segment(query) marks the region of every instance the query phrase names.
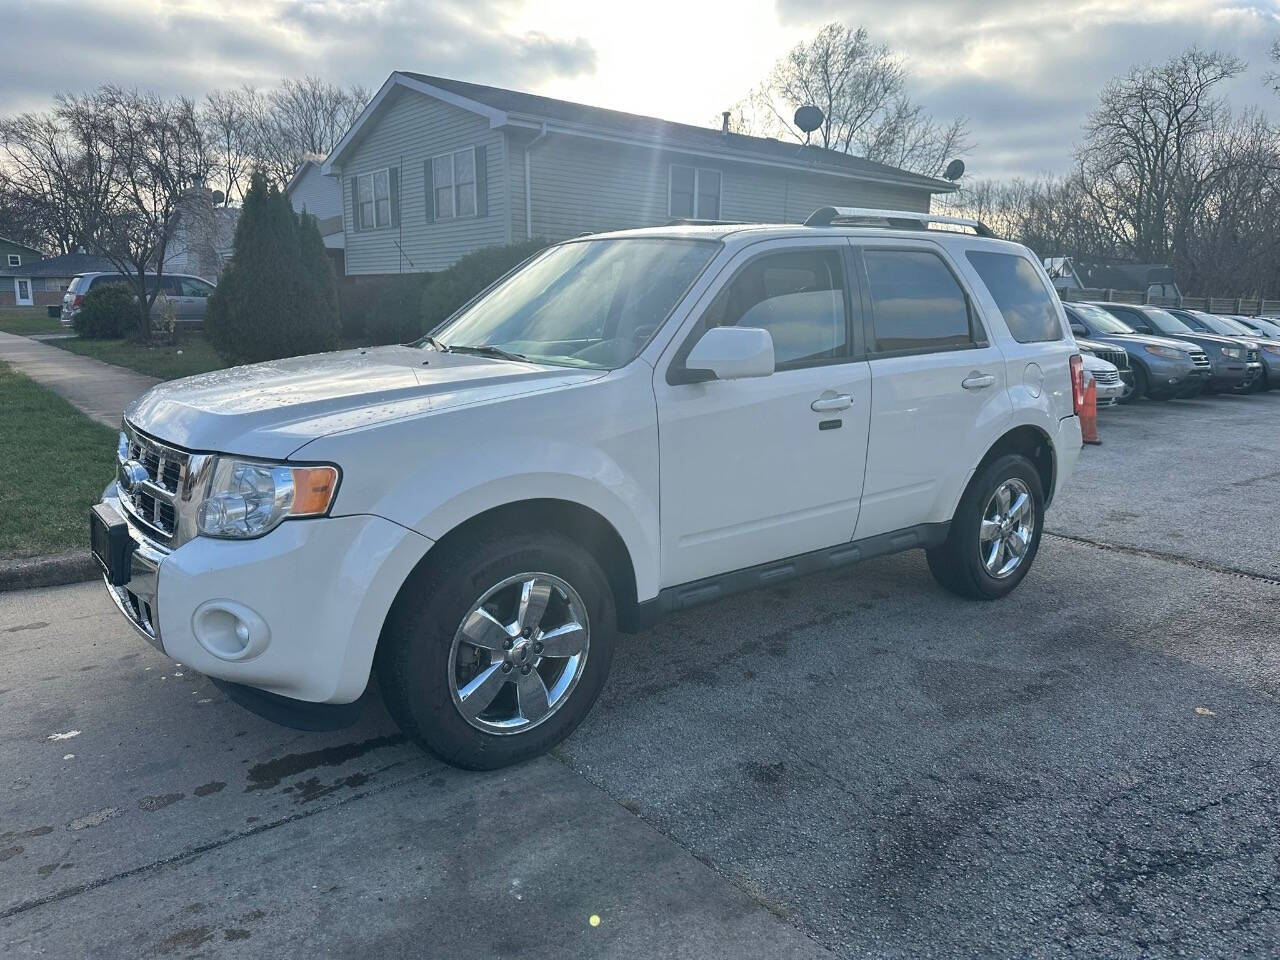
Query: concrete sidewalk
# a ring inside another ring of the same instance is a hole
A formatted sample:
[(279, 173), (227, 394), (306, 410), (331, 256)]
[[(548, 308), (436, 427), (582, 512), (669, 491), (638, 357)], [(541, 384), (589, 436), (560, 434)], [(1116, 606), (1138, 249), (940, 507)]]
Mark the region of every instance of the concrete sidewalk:
[(112, 428), (119, 428), (122, 412), (128, 404), (160, 381), (124, 368), (79, 355), (21, 336), (0, 332), (0, 361), (8, 363), (16, 370), (59, 394), (90, 417)]

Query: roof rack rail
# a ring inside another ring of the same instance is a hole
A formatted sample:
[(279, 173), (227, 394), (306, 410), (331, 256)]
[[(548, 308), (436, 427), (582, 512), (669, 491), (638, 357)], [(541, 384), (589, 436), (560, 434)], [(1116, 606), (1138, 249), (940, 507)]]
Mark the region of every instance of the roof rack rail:
[(674, 218), (668, 221), (664, 226), (689, 226), (748, 225), (748, 221), (694, 218), (680, 217), (682, 218)]
[[(975, 219), (909, 211), (827, 206), (814, 211), (803, 224), (808, 226), (859, 225), (878, 225), (901, 229), (927, 230), (930, 223), (936, 223), (967, 227), (973, 230), (978, 237), (996, 237), (995, 233), (983, 223)], [(879, 221), (879, 223), (859, 223), (859, 221)]]

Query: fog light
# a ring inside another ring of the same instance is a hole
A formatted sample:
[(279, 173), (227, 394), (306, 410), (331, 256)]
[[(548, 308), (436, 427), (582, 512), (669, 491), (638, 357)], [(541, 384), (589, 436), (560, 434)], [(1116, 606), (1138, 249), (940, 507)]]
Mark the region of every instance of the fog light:
[(193, 614), (192, 623), (193, 634), (200, 645), (215, 657), (227, 661), (242, 661), (254, 658), (264, 651), (270, 640), (270, 630), (263, 618), (242, 604), (227, 600), (211, 600), (201, 605)]

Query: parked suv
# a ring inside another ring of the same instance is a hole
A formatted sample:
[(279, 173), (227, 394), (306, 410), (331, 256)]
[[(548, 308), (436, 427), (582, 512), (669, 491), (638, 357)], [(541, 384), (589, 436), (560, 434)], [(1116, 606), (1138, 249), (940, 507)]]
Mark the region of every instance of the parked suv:
[(363, 693), (373, 670), (391, 714), (411, 736), (450, 763), (492, 769), (546, 751), (579, 723), (603, 687), (618, 630), (635, 630), (662, 613), (885, 553), (923, 547), (937, 582), (961, 596), (992, 600), (1013, 591), (1035, 560), (1047, 508), (1070, 475), (1081, 448), (1082, 363), (1049, 280), (1032, 253), (964, 220), (978, 235), (926, 229), (928, 214), (823, 208), (803, 226), (683, 225), (577, 238), (542, 250), (417, 343), (295, 358), (160, 384), (128, 408), (118, 444), (119, 474), (91, 515), (92, 543), (118, 607), (157, 649), (207, 675), (269, 692), (272, 707), (351, 703)]
[[(199, 277), (176, 274), (161, 276), (160, 281), (161, 290), (173, 305), (177, 322), (190, 325), (202, 324), (206, 316), (208, 299), (215, 289), (214, 285)], [(108, 284), (123, 284), (129, 282), (125, 276), (119, 273), (97, 272), (74, 276), (63, 298), (60, 319), (62, 326), (71, 327), (74, 317), (81, 309), (85, 295), (92, 289)], [(148, 289), (154, 289), (155, 277), (150, 277)]]
[(1194, 310), (1170, 309), (1170, 313), (1194, 329), (1225, 336), (1244, 346), (1248, 352), (1247, 357), (1248, 361), (1260, 361), (1262, 371), (1251, 381), (1254, 390), (1265, 391), (1280, 383), (1280, 345), (1270, 342), (1266, 334), (1250, 327), (1235, 317), (1216, 315)]
[(1103, 308), (1140, 333), (1172, 337), (1200, 346), (1209, 358), (1212, 373), (1205, 390), (1247, 391), (1262, 371), (1256, 343), (1242, 343), (1220, 335), (1196, 330), (1164, 309), (1148, 306), (1118, 303), (1097, 303)]
[(1201, 392), (1211, 376), (1211, 365), (1205, 351), (1198, 346), (1183, 340), (1139, 334), (1126, 323), (1102, 308), (1088, 303), (1064, 303), (1065, 312), (1075, 336), (1119, 346), (1128, 352), (1133, 376), (1133, 389), (1120, 400), (1125, 403), (1146, 397), (1157, 400), (1193, 396)]

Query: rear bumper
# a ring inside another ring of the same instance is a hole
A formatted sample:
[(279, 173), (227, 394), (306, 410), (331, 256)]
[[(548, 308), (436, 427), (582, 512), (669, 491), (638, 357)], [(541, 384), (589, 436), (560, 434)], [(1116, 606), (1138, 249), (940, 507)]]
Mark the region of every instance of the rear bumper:
[(1057, 436), (1053, 438), (1056, 465), (1054, 480), (1054, 490), (1045, 492), (1048, 503), (1056, 499), (1057, 494), (1071, 479), (1083, 446), (1083, 439), (1080, 419), (1074, 415), (1059, 420)]

